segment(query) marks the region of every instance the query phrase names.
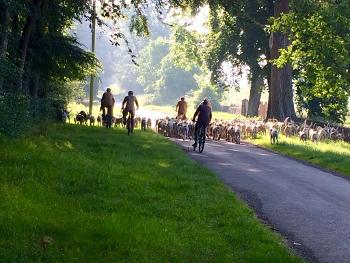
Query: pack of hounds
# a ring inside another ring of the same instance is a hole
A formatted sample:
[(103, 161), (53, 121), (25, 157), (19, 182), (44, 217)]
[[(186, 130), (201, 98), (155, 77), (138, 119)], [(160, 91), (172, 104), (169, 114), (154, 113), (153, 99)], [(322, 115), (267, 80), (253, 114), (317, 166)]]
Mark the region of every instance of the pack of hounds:
[[(95, 126), (96, 125), (102, 127), (102, 126), (106, 127), (107, 123), (106, 119), (101, 116), (103, 115), (98, 115), (96, 119), (95, 116), (89, 114), (84, 111), (81, 111), (73, 118), (74, 124), (85, 125)], [(151, 129), (152, 125), (152, 122), (150, 118), (142, 117), (136, 117), (135, 120), (135, 126), (136, 128), (140, 127), (144, 132), (147, 129)], [(112, 117), (112, 124), (116, 127), (125, 127), (122, 117)], [(65, 122), (71, 123), (70, 112), (66, 111), (65, 109), (62, 113), (62, 121)]]
[[(270, 119), (266, 121), (247, 119), (236, 119), (228, 121), (218, 120), (212, 121), (207, 129), (207, 137), (215, 141), (225, 140), (233, 143), (240, 144), (242, 139), (256, 139), (260, 135), (265, 135), (269, 134), (271, 144), (278, 144), (281, 134), (287, 137), (298, 136), (301, 141), (305, 142), (309, 140), (315, 143), (327, 140), (334, 140), (332, 141), (344, 140), (344, 132), (342, 128), (337, 127), (333, 127), (329, 124), (321, 126), (314, 123), (308, 125), (306, 120), (304, 123), (298, 123), (287, 120), (284, 122), (280, 122), (274, 119)], [(195, 124), (191, 121), (187, 120), (181, 120), (174, 118), (156, 119), (156, 128), (157, 132), (167, 137), (178, 138), (185, 140), (194, 138), (194, 128)]]
[[(317, 124), (306, 120), (302, 123), (287, 120), (283, 122), (278, 121), (274, 119), (270, 119), (266, 121), (250, 119), (235, 119), (228, 121), (214, 119), (207, 128), (207, 137), (215, 141), (225, 140), (233, 143), (240, 144), (242, 139), (255, 139), (260, 135), (265, 135), (269, 134), (271, 144), (278, 144), (281, 134), (287, 137), (297, 136), (301, 141), (305, 142), (309, 141), (316, 143), (327, 140), (337, 141), (348, 140), (350, 135), (344, 132), (344, 128), (337, 126), (336, 127), (329, 124)], [(195, 123), (189, 120), (185, 120), (167, 117), (163, 119), (157, 119), (155, 128), (157, 132), (167, 137), (178, 138), (185, 140), (194, 138), (194, 131)], [(100, 114), (96, 119), (93, 115), (88, 114), (84, 111), (80, 111), (74, 118), (74, 124), (96, 126), (106, 126), (106, 123)], [(135, 117), (135, 128), (141, 127), (141, 130), (152, 129), (152, 122), (151, 118), (142, 117)], [(112, 122), (115, 127), (124, 127), (123, 120), (121, 117), (113, 117)], [(62, 113), (62, 120), (70, 122), (70, 113), (66, 109)]]

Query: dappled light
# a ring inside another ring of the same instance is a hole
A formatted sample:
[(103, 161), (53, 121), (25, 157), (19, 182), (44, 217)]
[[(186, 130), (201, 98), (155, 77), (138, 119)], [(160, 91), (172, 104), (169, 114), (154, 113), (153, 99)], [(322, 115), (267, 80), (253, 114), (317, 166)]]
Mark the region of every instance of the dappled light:
[(74, 148), (71, 142), (69, 141), (65, 141), (61, 142), (55, 142), (55, 146), (60, 150), (73, 150)]

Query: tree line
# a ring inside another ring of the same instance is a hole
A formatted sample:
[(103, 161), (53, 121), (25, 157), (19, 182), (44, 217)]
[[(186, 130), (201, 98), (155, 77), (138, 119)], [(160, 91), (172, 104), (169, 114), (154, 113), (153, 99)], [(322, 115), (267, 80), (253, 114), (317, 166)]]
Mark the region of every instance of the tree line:
[[(119, 46), (123, 43), (129, 46), (128, 40), (118, 27), (118, 20), (129, 20), (130, 30), (136, 34), (145, 36), (149, 34), (147, 16), (143, 13), (147, 6), (152, 6), (159, 19), (165, 18), (167, 9), (176, 8), (194, 13), (207, 4), (210, 10), (209, 33), (205, 42), (208, 44), (201, 61), (211, 75), (211, 82), (220, 87), (224, 85), (230, 86), (224, 80), (222, 64), (229, 62), (241, 73), (244, 66), (248, 68), (251, 87), (250, 92), (249, 115), (256, 115), (262, 90), (267, 89), (269, 93), (268, 118), (275, 118), (281, 120), (287, 117), (296, 118), (293, 95), (296, 95), (297, 111), (302, 112), (306, 111), (309, 117), (319, 117), (339, 122), (344, 121), (349, 96), (350, 66), (350, 2), (346, 0), (217, 0), (164, 0), (132, 1), (128, 3), (124, 1), (97, 1), (100, 8), (98, 15), (92, 12), (91, 1), (83, 0), (26, 0), (0, 0), (0, 115), (10, 122), (1, 125), (0, 132), (11, 126), (11, 130), (21, 129), (17, 124), (39, 116), (46, 116), (48, 112), (57, 112), (75, 93), (79, 92), (77, 83), (83, 81), (101, 67), (94, 54), (84, 50), (73, 35), (68, 33), (74, 22), (96, 16), (98, 24), (113, 29), (112, 44)], [(137, 64), (137, 59), (133, 51), (129, 48), (130, 58)]]

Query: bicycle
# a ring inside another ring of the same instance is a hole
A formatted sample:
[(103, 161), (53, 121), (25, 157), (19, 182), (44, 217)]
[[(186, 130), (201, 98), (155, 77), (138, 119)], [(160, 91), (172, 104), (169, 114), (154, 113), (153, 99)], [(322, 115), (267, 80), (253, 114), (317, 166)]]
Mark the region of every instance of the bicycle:
[(126, 127), (128, 131), (128, 135), (130, 135), (130, 133), (133, 133), (134, 129), (134, 118), (132, 116), (131, 112), (128, 112), (126, 124)]
[[(204, 149), (206, 137), (206, 128), (203, 124), (197, 132), (198, 133), (197, 136), (197, 141), (194, 143), (197, 143), (198, 147), (198, 149), (199, 153), (202, 153)], [(194, 150), (195, 152), (197, 147), (194, 147)]]

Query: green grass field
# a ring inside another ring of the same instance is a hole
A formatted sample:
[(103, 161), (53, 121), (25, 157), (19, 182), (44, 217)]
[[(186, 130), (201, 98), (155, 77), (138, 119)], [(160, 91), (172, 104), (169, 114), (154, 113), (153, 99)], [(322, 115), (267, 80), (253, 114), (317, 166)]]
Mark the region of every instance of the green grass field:
[(282, 135), (279, 140), (280, 143), (277, 145), (271, 145), (270, 141), (268, 136), (259, 138), (255, 140), (249, 140), (253, 143), (273, 150), (280, 153), (302, 160), (339, 173), (350, 177), (350, 144), (345, 142), (336, 142), (330, 141), (326, 142), (322, 142), (315, 144), (309, 141), (305, 143), (301, 142), (298, 138), (287, 138)]
[(48, 128), (47, 135), (15, 139), (0, 137), (0, 262), (301, 262), (283, 243), (280, 237), (272, 232), (257, 220), (253, 212), (237, 199), (234, 194), (209, 171), (188, 158), (178, 147), (153, 132), (142, 133), (138, 131), (129, 138), (124, 130), (111, 130), (70, 125), (56, 125)]

